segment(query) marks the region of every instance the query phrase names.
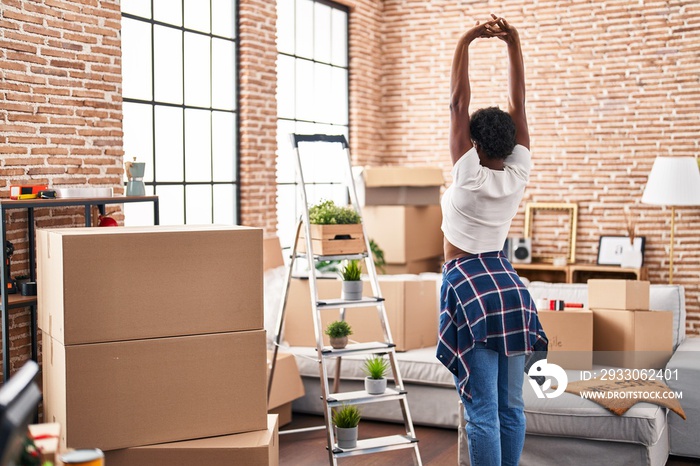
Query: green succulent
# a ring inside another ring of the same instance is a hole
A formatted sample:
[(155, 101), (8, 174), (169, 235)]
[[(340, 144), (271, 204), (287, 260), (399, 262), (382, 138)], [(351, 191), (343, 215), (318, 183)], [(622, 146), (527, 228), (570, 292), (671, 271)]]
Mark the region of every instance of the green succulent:
[(353, 405), (344, 405), (339, 409), (334, 410), (332, 417), (333, 424), (340, 428), (352, 428), (357, 427), (361, 419), (361, 414), (359, 409)]
[(350, 260), (345, 267), (342, 272), (342, 277), (344, 281), (359, 281), (361, 278), (361, 274), (362, 270), (360, 264), (358, 260)]
[(353, 333), (350, 325), (345, 321), (335, 321), (328, 325), (325, 331), (325, 334), (332, 338), (340, 338), (345, 337)]
[(372, 357), (365, 360), (364, 364), (363, 369), (368, 376), (372, 379), (377, 380), (383, 378), (387, 371), (389, 367), (389, 362), (385, 359), (381, 357)]
[(344, 207), (338, 206), (331, 200), (324, 200), (319, 203), (309, 208), (310, 224), (320, 224), (324, 225), (337, 224), (357, 224), (361, 221), (359, 214), (351, 207)]

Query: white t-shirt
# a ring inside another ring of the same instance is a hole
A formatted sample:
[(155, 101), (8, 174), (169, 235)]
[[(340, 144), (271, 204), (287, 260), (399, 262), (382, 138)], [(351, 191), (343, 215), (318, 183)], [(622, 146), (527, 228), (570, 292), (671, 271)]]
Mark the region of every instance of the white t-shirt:
[(531, 155), (529, 150), (521, 145), (516, 145), (512, 153), (504, 161), (504, 171), (492, 170), (481, 165), (476, 149), (472, 148), (457, 161), (452, 169), (453, 183), (445, 192), (441, 200), (442, 212), (442, 230), (446, 238), (451, 244), (468, 253), (481, 253), (501, 250), (507, 237), (511, 222), (516, 213), (523, 196), (528, 179), (531, 166)]

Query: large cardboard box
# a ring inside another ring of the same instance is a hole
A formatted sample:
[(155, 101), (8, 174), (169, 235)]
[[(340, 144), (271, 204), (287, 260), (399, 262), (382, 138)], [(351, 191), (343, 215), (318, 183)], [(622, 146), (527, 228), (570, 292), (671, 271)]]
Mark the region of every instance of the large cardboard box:
[(443, 254), (443, 235), (441, 229), (442, 214), (440, 206), (367, 206), (363, 208), (363, 217), (367, 233), (384, 252), (386, 264), (403, 264), (413, 261), (435, 257)]
[[(291, 421), (291, 402), (296, 399), (303, 396), (305, 392), (302, 380), (300, 376), (294, 355), (290, 353), (283, 353), (278, 351), (275, 367), (275, 371), (268, 401), (268, 412), (280, 415), (279, 424), (281, 426), (285, 425)], [(268, 379), (271, 371), (273, 353), (272, 351), (267, 351)]]
[(592, 279), (588, 281), (588, 308), (593, 309), (647, 310), (649, 309), (650, 282), (646, 281), (615, 279)]
[(538, 312), (539, 320), (549, 340), (547, 362), (556, 364), (565, 369), (588, 370), (592, 369), (593, 349), (593, 313), (589, 310), (579, 310), (567, 309), (563, 311), (553, 311), (543, 310)]
[(440, 190), (445, 181), (441, 168), (429, 167), (374, 166), (369, 166), (363, 168), (355, 178), (359, 201), (363, 205), (438, 205), (440, 201)]
[(64, 345), (259, 329), (263, 329), (262, 248), (262, 233), (261, 229), (230, 226), (187, 226), (155, 227), (74, 228), (37, 230), (38, 298), (38, 327)]
[(267, 429), (232, 435), (145, 446), (109, 451), (105, 453), (105, 464), (111, 466), (196, 466), (209, 465), (246, 466), (279, 466), (278, 424), (276, 415), (267, 415)]
[[(436, 279), (423, 279), (418, 276), (379, 276), (379, 285), (384, 298), (388, 322), (397, 351), (403, 351), (437, 345), (438, 301)], [(290, 282), (283, 337), (291, 346), (316, 346), (308, 280), (294, 279)], [(365, 308), (352, 308), (346, 310), (346, 319), (353, 329), (350, 339), (361, 342), (384, 341), (376, 305)], [(341, 281), (321, 279), (317, 280), (319, 300), (341, 297)], [(338, 319), (338, 309), (321, 310), (323, 330), (332, 322)], [(363, 292), (364, 296), (372, 296), (371, 284), (365, 280)], [(324, 335), (325, 346), (330, 345), (328, 337)]]
[(673, 347), (673, 311), (639, 311), (608, 309), (593, 309), (594, 323), (594, 364), (618, 367), (643, 369), (648, 368), (664, 368), (672, 355)]
[(266, 382), (265, 335), (263, 330), (65, 346), (43, 331), (43, 370), (44, 420), (61, 423), (61, 448), (97, 448), (108, 450), (266, 429)]

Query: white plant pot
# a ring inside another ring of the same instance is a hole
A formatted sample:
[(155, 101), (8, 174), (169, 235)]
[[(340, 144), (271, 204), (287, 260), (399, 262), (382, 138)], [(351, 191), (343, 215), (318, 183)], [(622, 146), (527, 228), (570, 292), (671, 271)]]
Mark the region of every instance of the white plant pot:
[(641, 252), (637, 250), (631, 245), (627, 245), (622, 252), (621, 257), (621, 267), (626, 268), (640, 268), (642, 264), (643, 260), (643, 256)]
[(336, 427), (336, 432), (337, 444), (340, 449), (351, 449), (356, 448), (357, 444), (358, 432), (358, 426), (351, 428), (342, 428)]
[(379, 395), (384, 393), (387, 387), (387, 379), (383, 377), (379, 379), (373, 379), (369, 377), (365, 377), (365, 389), (368, 394), (375, 395)]
[(347, 301), (351, 301), (358, 300), (362, 299), (363, 281), (342, 281), (342, 299)]

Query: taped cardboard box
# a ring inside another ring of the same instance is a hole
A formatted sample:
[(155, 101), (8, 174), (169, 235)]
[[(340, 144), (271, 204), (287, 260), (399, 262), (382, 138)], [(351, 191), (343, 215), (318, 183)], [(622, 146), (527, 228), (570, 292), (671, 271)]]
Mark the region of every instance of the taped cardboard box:
[(414, 261), (436, 257), (443, 255), (443, 235), (441, 229), (442, 214), (440, 206), (366, 206), (363, 210), (363, 219), (367, 234), (383, 251), (386, 264), (404, 264)]
[[(438, 301), (436, 279), (417, 276), (379, 276), (379, 285), (384, 298), (388, 321), (397, 351), (403, 351), (437, 345)], [(308, 280), (291, 279), (285, 317), (284, 340), (293, 346), (316, 346)], [(353, 308), (346, 310), (346, 319), (353, 329), (352, 340), (361, 342), (384, 341), (376, 305), (365, 308)], [(341, 297), (341, 281), (321, 279), (317, 281), (319, 299), (329, 299)], [(321, 310), (323, 328), (338, 318), (338, 309)], [(372, 295), (371, 286), (365, 278), (363, 293), (366, 297)], [(328, 336), (324, 335), (324, 345), (329, 346)]]
[(547, 362), (556, 364), (565, 369), (580, 370), (588, 370), (592, 369), (593, 351), (593, 313), (589, 310), (580, 310), (566, 309), (562, 311), (554, 311), (542, 310), (538, 312), (540, 322), (549, 341)]
[(29, 434), (33, 440), (35, 445), (41, 456), (41, 464), (48, 462), (55, 465), (57, 456), (60, 452), (59, 447), (59, 440), (62, 426), (58, 423), (43, 423), (41, 424), (28, 425)]
[(358, 195), (361, 205), (440, 205), (440, 190), (445, 181), (441, 168), (427, 167), (373, 166), (369, 166), (357, 171), (355, 178)]
[(609, 279), (592, 279), (588, 281), (588, 308), (594, 309), (645, 310), (649, 310), (650, 290), (650, 282), (637, 280)]
[(635, 369), (644, 369), (648, 368), (661, 369), (665, 367), (673, 352), (673, 311), (640, 311), (609, 309), (593, 309), (594, 335), (594, 364)]
[(262, 246), (262, 229), (234, 226), (140, 227), (41, 229), (37, 231), (38, 299), (38, 327), (64, 345), (263, 329)]
[(265, 335), (263, 330), (65, 346), (43, 332), (43, 371), (44, 420), (61, 423), (60, 448), (99, 448), (104, 451), (153, 444), (266, 429), (266, 386)]
[(105, 453), (105, 464), (111, 466), (191, 466), (214, 465), (241, 466), (279, 466), (279, 457), (278, 424), (276, 415), (267, 415), (267, 429), (239, 434), (153, 445), (109, 451)]
[[(268, 403), (268, 412), (280, 415), (279, 421), (279, 425), (283, 426), (291, 422), (291, 413), (292, 401), (303, 396), (305, 392), (303, 384), (296, 362), (294, 355), (290, 353), (283, 353), (278, 351), (276, 365)], [(268, 377), (269, 377), (272, 365), (273, 352), (268, 350), (267, 355)]]

